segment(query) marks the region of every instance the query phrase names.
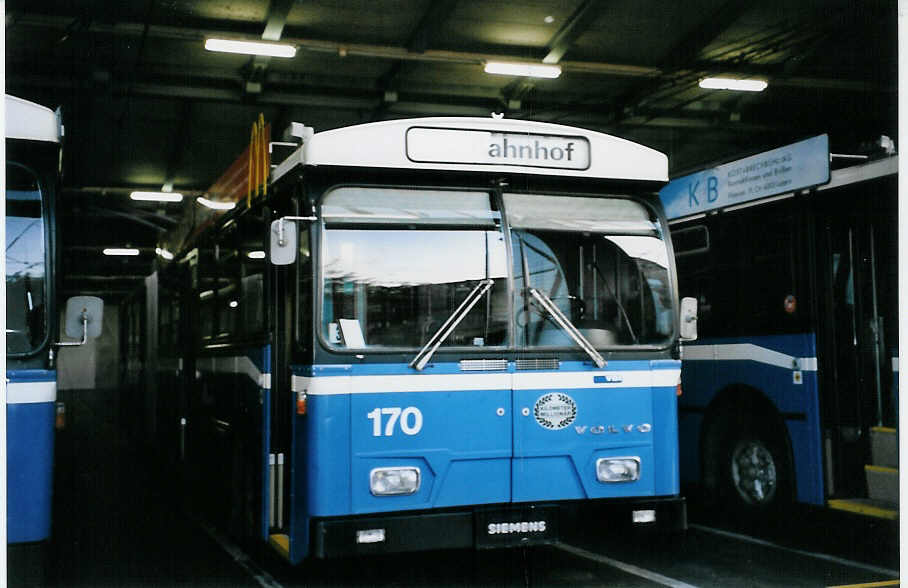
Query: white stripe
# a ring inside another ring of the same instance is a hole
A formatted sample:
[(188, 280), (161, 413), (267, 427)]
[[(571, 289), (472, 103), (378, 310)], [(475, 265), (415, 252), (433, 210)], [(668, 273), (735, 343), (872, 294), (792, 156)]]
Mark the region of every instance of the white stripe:
[[(514, 374), (514, 389), (525, 390), (557, 388), (561, 389), (649, 387), (674, 387), (679, 383), (680, 369), (649, 370), (594, 372), (518, 372)], [(600, 383), (594, 383), (594, 376), (603, 376), (610, 381)]]
[(690, 345), (683, 346), (682, 361), (715, 360), (748, 360), (789, 369), (799, 369), (803, 371), (817, 371), (817, 357), (811, 357), (799, 358), (750, 343), (742, 343), (740, 344)]
[[(619, 372), (577, 372), (555, 373), (551, 372), (476, 374), (363, 375), (357, 376), (292, 377), (291, 388), (294, 392), (305, 391), (311, 395), (339, 395), (346, 394), (428, 392), (513, 389), (528, 390), (556, 388), (560, 389), (648, 387), (674, 387), (679, 383), (680, 369), (646, 371), (642, 370)], [(594, 383), (593, 376), (606, 376), (613, 381)]]
[(263, 388), (270, 389), (271, 385), (271, 377), (270, 373), (262, 373), (250, 358), (246, 356), (232, 356), (228, 357), (218, 356), (203, 358), (198, 359), (199, 370), (205, 370), (217, 373), (227, 373), (244, 374), (254, 381), (258, 387)]
[(54, 402), (56, 398), (57, 383), (53, 381), (45, 381), (43, 382), (11, 382), (7, 384), (7, 404), (15, 404)]
[(726, 537), (735, 539), (762, 546), (769, 547), (839, 564), (862, 569), (879, 574), (898, 577), (899, 571), (863, 563), (823, 554), (785, 547), (774, 543), (749, 536), (695, 524), (689, 524), (689, 528)]
[(562, 543), (554, 546), (559, 549), (566, 552), (585, 559), (601, 563), (618, 569), (633, 575), (646, 579), (656, 583), (674, 588), (696, 588), (692, 585), (648, 570), (599, 554), (593, 553), (583, 549), (567, 544)]

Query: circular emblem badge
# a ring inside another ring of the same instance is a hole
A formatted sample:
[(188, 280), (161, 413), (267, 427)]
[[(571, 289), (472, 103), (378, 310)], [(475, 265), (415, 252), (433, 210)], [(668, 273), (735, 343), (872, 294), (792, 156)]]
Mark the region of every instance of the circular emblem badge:
[(575, 420), (577, 412), (577, 406), (574, 400), (568, 395), (561, 393), (550, 393), (542, 396), (537, 400), (534, 406), (534, 415), (537, 422), (543, 427), (552, 430), (557, 430), (562, 429), (568, 426)]

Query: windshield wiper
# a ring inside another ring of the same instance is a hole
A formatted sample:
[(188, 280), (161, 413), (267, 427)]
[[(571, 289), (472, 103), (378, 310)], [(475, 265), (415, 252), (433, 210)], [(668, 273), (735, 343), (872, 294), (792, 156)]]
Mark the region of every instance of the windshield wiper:
[(590, 357), (599, 368), (605, 367), (606, 363), (604, 359), (563, 313), (553, 302), (549, 297), (534, 288), (528, 288), (530, 294), (551, 316), (557, 325), (569, 335)]
[(460, 305), (448, 318), (441, 327), (437, 330), (409, 364), (409, 366), (421, 371), (429, 361), (441, 344), (466, 316), (473, 307), (490, 288), (495, 283), (491, 278), (480, 281), (477, 285), (468, 295)]

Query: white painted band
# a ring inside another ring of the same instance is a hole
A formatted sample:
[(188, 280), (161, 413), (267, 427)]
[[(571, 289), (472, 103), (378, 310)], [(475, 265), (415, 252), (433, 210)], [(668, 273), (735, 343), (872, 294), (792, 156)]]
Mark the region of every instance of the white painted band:
[(227, 373), (244, 374), (254, 381), (259, 388), (271, 389), (271, 373), (262, 373), (250, 358), (246, 356), (213, 356), (215, 357), (199, 358), (196, 368), (200, 371), (208, 371), (216, 373)]
[(756, 362), (794, 370), (817, 371), (817, 357), (811, 357), (799, 358), (750, 343), (741, 343), (739, 344), (696, 345), (684, 345), (682, 352), (682, 361), (722, 360), (727, 361), (735, 360)]
[[(519, 390), (538, 390), (556, 388), (560, 390), (591, 388), (595, 389), (657, 387), (674, 387), (680, 382), (680, 369), (646, 371), (572, 372), (560, 373), (552, 372), (503, 373), (487, 374), (457, 374), (375, 375), (306, 377), (292, 376), (291, 387), (293, 392), (305, 391), (310, 395), (332, 395), (382, 393), (437, 392), (514, 389)], [(594, 382), (594, 376), (608, 378), (603, 382)]]
[(7, 404), (14, 404), (55, 402), (56, 394), (57, 386), (56, 382), (50, 381), (42, 382), (11, 382), (7, 384)]

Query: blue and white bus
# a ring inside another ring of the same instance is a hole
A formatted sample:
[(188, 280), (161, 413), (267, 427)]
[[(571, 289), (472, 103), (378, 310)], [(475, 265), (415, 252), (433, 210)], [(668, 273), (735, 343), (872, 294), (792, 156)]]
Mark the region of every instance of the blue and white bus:
[(58, 317), (63, 309), (57, 306), (58, 243), (56, 206), (60, 178), (62, 125), (59, 114), (43, 106), (7, 94), (5, 101), (6, 164), (5, 170), (6, 370), (6, 465), (7, 481), (6, 526), (10, 570), (32, 583), (39, 579), (31, 572), (45, 573), (40, 564), (32, 564), (46, 556), (52, 525), (52, 496), (54, 469), (55, 427), (62, 422), (63, 406), (57, 399), (57, 373), (53, 358), (60, 347), (80, 345), (100, 334), (102, 302), (94, 297), (72, 297), (67, 301), (64, 320), (66, 334), (80, 341), (57, 342)]
[[(157, 373), (150, 430), (159, 452), (173, 457), (194, 505), (235, 536), (270, 544), (288, 560), (450, 548), (481, 548), (555, 542), (572, 525), (592, 515), (603, 532), (634, 525), (668, 531), (686, 528), (685, 502), (679, 494), (677, 410), (680, 314), (671, 244), (656, 191), (667, 179), (667, 157), (649, 148), (597, 132), (553, 124), (489, 118), (428, 118), (372, 123), (318, 133), (293, 123), (291, 154), (273, 166), (266, 196), (249, 198), (244, 190), (233, 211), (201, 214), (205, 227), (185, 226), (159, 246), (162, 265), (147, 281), (140, 307), (156, 309), (143, 320), (155, 334), (145, 343), (160, 351), (147, 367)], [(201, 201), (207, 205), (227, 199), (214, 188)]]
[(54, 229), (55, 203), (58, 186), (60, 155), (60, 121), (54, 112), (42, 106), (11, 96), (5, 97), (6, 157), (6, 250), (6, 275), (7, 431), (7, 535), (9, 544), (42, 541), (50, 537), (56, 389), (56, 371), (51, 367), (50, 357), (57, 312), (55, 302), (56, 233)]
[(699, 299), (699, 340), (683, 345), (682, 395), (680, 403), (681, 481), (700, 485), (707, 495), (736, 512), (767, 514), (792, 501), (889, 519), (898, 518), (897, 385), (898, 368), (897, 183), (898, 156), (892, 154), (832, 171), (825, 135), (672, 181), (661, 192), (670, 220), (682, 295)]

